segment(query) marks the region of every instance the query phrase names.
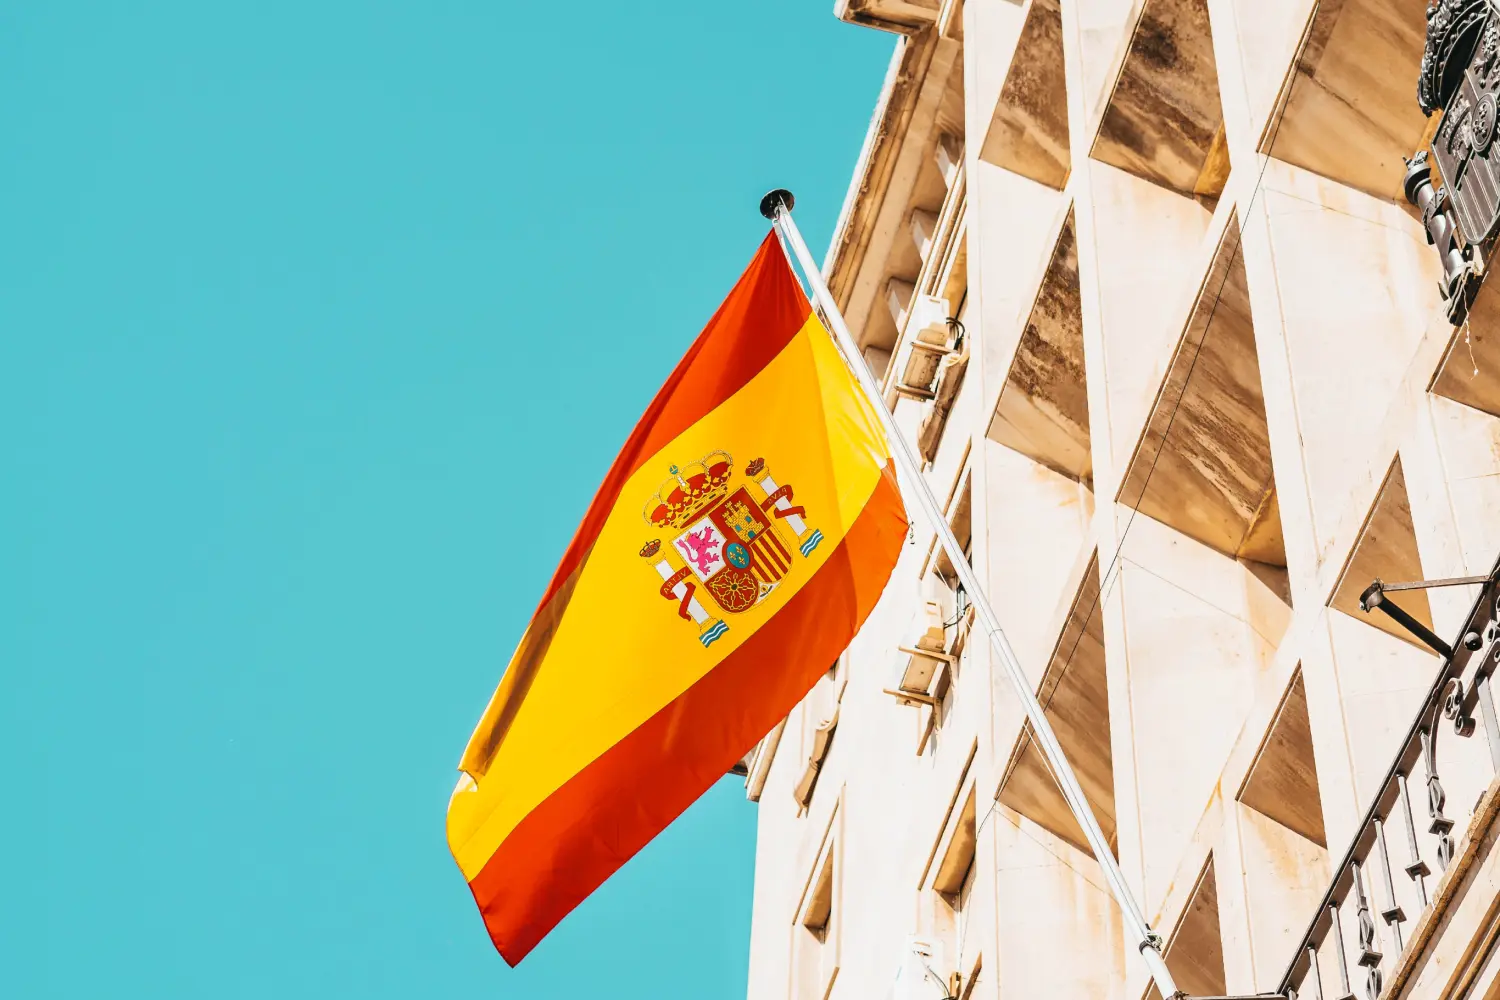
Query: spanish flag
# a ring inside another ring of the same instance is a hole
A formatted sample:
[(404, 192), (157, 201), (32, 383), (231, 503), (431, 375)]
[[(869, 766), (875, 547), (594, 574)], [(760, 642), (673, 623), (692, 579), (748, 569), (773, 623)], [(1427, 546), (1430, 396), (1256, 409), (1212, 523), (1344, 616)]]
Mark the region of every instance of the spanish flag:
[(519, 961), (565, 916), (721, 777), (798, 702), (845, 649), (886, 586), (908, 525), (878, 419), (804, 295), (773, 233), (649, 406), (613, 464), (566, 552), (465, 751), (447, 815), (447, 838), (497, 949), (510, 965)]

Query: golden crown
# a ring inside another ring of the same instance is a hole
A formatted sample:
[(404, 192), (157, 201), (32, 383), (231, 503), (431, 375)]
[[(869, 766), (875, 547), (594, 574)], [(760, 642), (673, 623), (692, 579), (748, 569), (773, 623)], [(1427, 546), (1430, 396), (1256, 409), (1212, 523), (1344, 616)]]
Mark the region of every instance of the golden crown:
[(692, 522), (702, 511), (727, 495), (732, 471), (732, 457), (724, 451), (714, 451), (702, 459), (680, 467), (673, 465), (669, 469), (671, 476), (647, 502), (642, 514), (647, 523), (660, 528), (682, 527)]

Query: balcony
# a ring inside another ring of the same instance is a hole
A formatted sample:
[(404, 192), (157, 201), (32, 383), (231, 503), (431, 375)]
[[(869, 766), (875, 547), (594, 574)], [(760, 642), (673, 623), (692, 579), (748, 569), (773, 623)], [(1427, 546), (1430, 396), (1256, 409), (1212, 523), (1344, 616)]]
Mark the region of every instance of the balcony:
[(1399, 605), (1414, 606), (1412, 591), (1365, 591), (1370, 614), (1400, 621), (1444, 658), (1437, 674), (1342, 858), (1334, 866), (1331, 881), (1276, 991), (1290, 1000), (1353, 1000), (1357, 990), (1368, 1000), (1409, 996), (1491, 996), (1484, 985), (1497, 960), (1494, 866), (1500, 853), (1492, 852), (1492, 827), (1500, 805), (1496, 777), (1500, 769), (1500, 729), (1490, 685), (1500, 656), (1500, 566), (1499, 562), (1483, 582), (1457, 641), (1449, 648)]

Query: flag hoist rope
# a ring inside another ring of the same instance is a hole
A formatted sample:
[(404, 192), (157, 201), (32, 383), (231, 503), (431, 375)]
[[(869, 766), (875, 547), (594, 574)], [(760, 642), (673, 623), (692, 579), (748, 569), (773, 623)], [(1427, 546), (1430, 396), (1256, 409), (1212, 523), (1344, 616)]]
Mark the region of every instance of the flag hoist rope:
[(792, 251), (832, 329), (833, 337), (880, 419), (898, 465), (905, 492), (912, 494), (937, 534), (987, 634), (989, 642), (1023, 704), (1035, 738), (1043, 750), (1052, 771), (1101, 868), (1132, 936), (1162, 997), (1169, 999), (1180, 994), (1163, 959), (1160, 938), (1153, 932), (1129, 888), (1069, 762), (1010, 645), (980, 583), (921, 470), (920, 464), (886, 408), (880, 387), (870, 371), (791, 215), (794, 199), (789, 191), (777, 190), (765, 195), (760, 208)]

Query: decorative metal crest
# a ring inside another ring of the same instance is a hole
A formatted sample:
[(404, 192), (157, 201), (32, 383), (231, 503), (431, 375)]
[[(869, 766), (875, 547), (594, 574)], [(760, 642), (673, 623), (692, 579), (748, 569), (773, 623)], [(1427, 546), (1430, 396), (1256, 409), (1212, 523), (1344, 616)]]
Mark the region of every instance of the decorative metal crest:
[(1424, 113), (1429, 115), (1445, 107), (1456, 91), (1466, 69), (1472, 59), (1482, 26), (1491, 7), (1490, 0), (1429, 0), (1427, 11), (1426, 45), (1421, 65), (1418, 86), (1418, 101)]
[(1496, 154), (1497, 123), (1500, 119), (1500, 20), (1490, 0), (1434, 0), (1429, 4), (1427, 38), (1418, 87), (1419, 102), (1428, 115), (1441, 107), (1444, 117), (1432, 144), (1433, 159), (1451, 201), (1463, 245), (1474, 246), (1494, 237), (1500, 229), (1500, 155)]

